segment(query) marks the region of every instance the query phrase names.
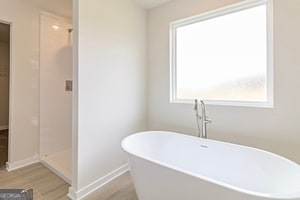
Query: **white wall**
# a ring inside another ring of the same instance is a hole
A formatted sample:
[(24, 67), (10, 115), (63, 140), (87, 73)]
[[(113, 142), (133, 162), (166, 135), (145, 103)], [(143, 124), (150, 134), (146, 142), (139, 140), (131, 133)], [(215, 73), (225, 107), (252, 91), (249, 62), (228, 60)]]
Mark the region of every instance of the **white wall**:
[[(76, 34), (74, 39), (78, 41), (78, 51), (73, 54), (78, 54), (78, 59), (74, 63), (78, 63), (78, 69), (75, 65), (74, 73), (75, 79), (78, 75), (78, 83), (74, 82), (75, 90), (75, 96), (78, 96), (78, 103), (74, 100), (74, 122), (78, 121), (78, 126), (73, 127), (73, 156), (74, 160), (78, 159), (73, 166), (73, 179), (72, 186), (75, 192), (79, 192), (86, 186), (100, 179), (126, 163), (126, 158), (120, 146), (121, 141), (126, 135), (146, 129), (146, 12), (135, 4), (132, 0), (78, 0), (73, 2), (75, 8), (74, 19), (74, 27), (76, 28), (78, 23), (78, 39)], [(77, 45), (76, 42), (74, 42), (74, 49)]]
[[(65, 80), (72, 80), (72, 33), (69, 33), (68, 29), (72, 28), (69, 21), (66, 19), (55, 16), (47, 13), (42, 13), (40, 21), (41, 30), (40, 41), (41, 45), (40, 52), (40, 156), (44, 156), (67, 149), (71, 149), (72, 133), (72, 92), (68, 91), (65, 91)], [(60, 26), (57, 30), (52, 27), (54, 25)]]
[(40, 10), (31, 6), (25, 4), (21, 1), (15, 0), (0, 0), (0, 20), (12, 23), (11, 29), (12, 33), (11, 38), (12, 42), (11, 51), (11, 92), (10, 96), (11, 100), (10, 111), (9, 159), (10, 164), (36, 156), (38, 152), (38, 131), (39, 85), (39, 14)]
[(9, 105), (8, 100), (9, 102), (9, 50), (9, 43), (0, 41), (0, 130), (5, 128), (8, 127), (8, 114), (9, 108), (8, 110)]
[[(275, 107), (271, 109), (242, 107), (216, 106), (211, 105), (207, 106), (207, 112), (213, 123), (208, 125), (208, 137), (215, 139), (253, 146), (272, 151), (285, 156), (299, 163), (300, 163), (299, 147), (300, 145), (300, 125), (299, 121), (300, 117), (300, 93), (298, 89), (300, 85), (300, 80), (298, 77), (300, 73), (299, 65), (300, 61), (299, 53), (300, 51), (299, 41), (300, 29), (298, 20), (300, 17), (300, 0), (274, 0), (274, 54), (275, 86), (274, 95)], [(149, 72), (148, 80), (149, 88), (148, 111), (149, 125), (150, 129), (159, 130), (170, 130), (195, 135), (197, 132), (193, 105), (187, 104), (169, 104), (169, 22), (228, 5), (239, 0), (177, 0), (164, 6), (154, 9), (149, 12), (148, 26), (149, 34), (148, 40), (149, 44), (148, 50)]]

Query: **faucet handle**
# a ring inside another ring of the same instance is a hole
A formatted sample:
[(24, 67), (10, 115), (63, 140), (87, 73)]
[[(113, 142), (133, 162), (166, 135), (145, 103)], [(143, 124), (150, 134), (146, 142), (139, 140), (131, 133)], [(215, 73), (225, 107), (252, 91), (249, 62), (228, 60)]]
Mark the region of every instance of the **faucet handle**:
[(207, 123), (212, 123), (212, 120), (208, 118), (207, 119), (207, 115), (206, 118), (204, 122)]

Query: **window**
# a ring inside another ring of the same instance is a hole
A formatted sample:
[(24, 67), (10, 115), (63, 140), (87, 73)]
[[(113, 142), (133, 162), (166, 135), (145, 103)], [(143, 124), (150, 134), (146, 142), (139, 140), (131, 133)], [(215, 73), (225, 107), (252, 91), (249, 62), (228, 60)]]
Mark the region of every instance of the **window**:
[(272, 39), (270, 6), (270, 0), (252, 0), (236, 4), (210, 12), (196, 16), (171, 23), (171, 102), (194, 102), (193, 99), (204, 99), (209, 104), (246, 106), (267, 107), (273, 107), (273, 85), (272, 54)]

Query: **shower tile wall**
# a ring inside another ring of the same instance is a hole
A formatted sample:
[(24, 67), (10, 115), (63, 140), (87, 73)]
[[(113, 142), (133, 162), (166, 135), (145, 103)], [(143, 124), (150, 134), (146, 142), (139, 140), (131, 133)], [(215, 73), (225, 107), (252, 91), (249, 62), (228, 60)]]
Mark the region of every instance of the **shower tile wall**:
[(72, 32), (69, 31), (72, 27), (68, 21), (47, 13), (43, 13), (41, 16), (41, 31), (40, 74), (40, 155), (43, 156), (62, 151), (71, 148), (72, 108), (72, 92), (68, 91), (65, 91), (65, 86), (66, 80), (72, 80)]

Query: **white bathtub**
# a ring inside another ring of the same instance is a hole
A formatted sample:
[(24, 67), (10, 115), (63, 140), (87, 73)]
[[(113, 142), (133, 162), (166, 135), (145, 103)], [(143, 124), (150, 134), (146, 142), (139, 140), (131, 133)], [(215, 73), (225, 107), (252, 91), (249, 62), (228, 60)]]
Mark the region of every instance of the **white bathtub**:
[(122, 142), (123, 149), (127, 152), (129, 157), (130, 171), (139, 200), (268, 200), (283, 199), (294, 200), (300, 200), (300, 166), (289, 160), (275, 154), (253, 148), (227, 143), (169, 132), (154, 131), (156, 132), (143, 132), (126, 137)]

